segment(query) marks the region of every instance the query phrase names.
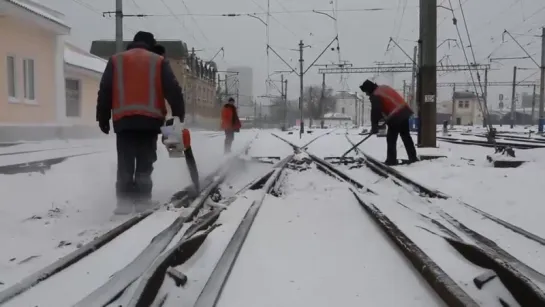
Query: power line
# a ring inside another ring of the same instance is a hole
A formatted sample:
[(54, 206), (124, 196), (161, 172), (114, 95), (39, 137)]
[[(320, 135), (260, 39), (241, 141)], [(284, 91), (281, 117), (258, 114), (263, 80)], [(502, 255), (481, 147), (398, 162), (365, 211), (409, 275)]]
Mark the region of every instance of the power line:
[(191, 15), (191, 12), (189, 8), (186, 4), (184, 0), (181, 0), (181, 1), (187, 12), (191, 17), (197, 28), (203, 37), (206, 41), (209, 41), (208, 37), (205, 35), (198, 23), (193, 15)]
[[(188, 30), (185, 25), (184, 21), (182, 21), (179, 17), (180, 15), (175, 14), (172, 10), (167, 4), (164, 0), (160, 0), (168, 11), (171, 14), (163, 16), (170, 16), (175, 18), (178, 22), (183, 30), (186, 30), (186, 32), (189, 32), (190, 36), (193, 38), (196, 43), (198, 43), (198, 41), (191, 31)], [(150, 15), (146, 15), (146, 17), (148, 16)]]
[[(90, 11), (95, 13), (103, 17), (104, 17), (103, 12), (100, 11), (100, 10), (93, 6), (87, 3), (82, 0), (71, 0), (75, 3), (85, 8)], [(138, 32), (139, 31), (125, 25), (123, 25), (124, 30), (128, 30), (134, 33), (134, 34)], [(116, 22), (112, 19), (106, 19), (112, 21)]]
[[(238, 12), (236, 13), (214, 13), (216, 14), (208, 13), (183, 13), (173, 14), (173, 15), (180, 16), (219, 17), (224, 17), (227, 15), (261, 15), (265, 16), (268, 14), (265, 12)], [(319, 12), (327, 12), (331, 10), (312, 10), (306, 9), (304, 10), (294, 10), (272, 11), (270, 13), (271, 15), (294, 14), (309, 14)], [(340, 9), (336, 12), (343, 12), (347, 13), (354, 12), (370, 12), (385, 11), (389, 11), (394, 10), (391, 8), (351, 8), (347, 9)], [(171, 14), (148, 14), (144, 17), (162, 17), (173, 16)], [(417, 8), (417, 6), (407, 6), (407, 8)], [(254, 1), (252, 1), (261, 8), (263, 8)]]

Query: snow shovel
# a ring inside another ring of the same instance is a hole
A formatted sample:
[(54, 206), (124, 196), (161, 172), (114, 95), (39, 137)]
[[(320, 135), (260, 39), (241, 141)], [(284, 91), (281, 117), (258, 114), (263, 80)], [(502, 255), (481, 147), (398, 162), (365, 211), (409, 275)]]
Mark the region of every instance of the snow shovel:
[[(374, 134), (369, 133), (369, 135), (368, 135), (360, 141), (354, 145), (347, 151), (340, 157), (343, 158), (349, 153), (355, 149), (364, 142), (368, 139)], [(384, 126), (384, 125), (379, 127), (379, 130), (385, 127)]]
[(195, 188), (196, 193), (200, 192), (199, 175), (194, 155), (192, 151), (190, 132), (180, 121), (176, 116), (176, 118), (167, 120), (165, 126), (161, 127), (161, 130), (163, 135), (162, 140), (168, 151), (170, 158), (185, 158), (192, 182)]

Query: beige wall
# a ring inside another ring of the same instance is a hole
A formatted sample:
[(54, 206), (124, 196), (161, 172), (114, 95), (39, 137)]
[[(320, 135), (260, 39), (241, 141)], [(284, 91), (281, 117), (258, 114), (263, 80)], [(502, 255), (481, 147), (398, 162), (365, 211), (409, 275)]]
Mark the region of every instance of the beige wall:
[[(26, 24), (10, 16), (1, 16), (0, 21), (0, 62), (0, 122), (7, 123), (46, 123), (55, 121), (55, 88), (55, 58), (56, 36), (52, 33), (43, 30), (38, 27)], [(23, 97), (23, 58), (29, 58), (34, 60), (34, 71), (36, 104), (25, 103)], [(8, 102), (6, 55), (12, 55), (16, 57), (17, 96), (18, 103)]]
[(67, 117), (67, 122), (71, 124), (84, 125), (95, 125), (96, 121), (96, 111), (97, 95), (100, 82), (101, 74), (89, 71), (82, 68), (78, 68), (69, 65), (65, 65), (65, 79), (73, 79), (79, 81), (80, 91), (80, 117)]

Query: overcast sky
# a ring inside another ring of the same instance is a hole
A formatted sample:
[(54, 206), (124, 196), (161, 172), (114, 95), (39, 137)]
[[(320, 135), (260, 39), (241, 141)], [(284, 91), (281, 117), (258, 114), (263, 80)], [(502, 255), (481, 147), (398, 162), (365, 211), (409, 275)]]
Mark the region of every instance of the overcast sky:
[[(397, 48), (392, 45), (386, 53), (389, 37), (393, 37), (410, 56), (418, 36), (418, 0), (339, 0), (335, 1), (325, 0), (270, 0), (270, 44), (293, 68), (298, 68), (298, 52), (289, 49), (297, 49), (300, 38), (312, 48), (305, 48), (305, 67), (311, 63), (324, 48), (339, 33), (341, 58), (352, 63), (354, 67), (371, 66), (378, 62), (409, 62), (408, 58)], [(125, 14), (145, 13), (153, 16), (142, 18), (125, 18), (125, 39), (130, 39), (138, 29), (152, 31), (158, 39), (181, 39), (191, 47), (205, 50), (197, 52), (203, 59), (210, 59), (221, 47), (225, 47), (225, 58), (220, 55), (216, 58), (220, 71), (232, 65), (247, 65), (254, 69), (254, 96), (266, 94), (265, 80), (267, 75), (266, 28), (259, 20), (245, 16), (235, 17), (209, 16), (228, 13), (256, 13), (266, 21), (267, 0), (123, 0)], [(508, 36), (502, 44), (502, 31), (508, 29), (536, 60), (540, 62), (540, 41), (541, 27), (545, 26), (545, 2), (541, 0), (461, 0), (478, 63), (489, 63), (489, 57), (509, 57), (526, 56), (523, 52)], [(114, 10), (115, 0), (39, 0), (66, 15), (66, 20), (72, 28), (70, 41), (88, 50), (93, 39), (113, 39), (115, 34), (113, 18), (102, 18), (102, 12)], [(513, 65), (530, 69), (519, 71), (519, 79), (535, 80), (539, 75), (536, 65), (529, 59), (492, 62), (493, 68), (499, 69), (490, 72), (489, 81), (512, 81)], [(438, 8), (438, 44), (445, 39), (458, 39), (456, 28), (452, 23), (452, 13), (446, 9)], [(357, 90), (360, 83), (371, 75), (352, 74), (342, 83), (338, 75), (327, 75), (327, 84), (337, 90)], [(459, 43), (445, 43), (438, 50), (438, 60), (448, 55), (451, 64), (467, 64)], [(391, 75), (377, 76), (377, 81), (388, 83), (401, 89), (403, 80), (410, 81), (410, 74), (397, 74), (393, 79)], [(461, 13), (459, 0), (451, 0), (465, 47), (469, 45)], [(510, 87), (490, 87), (489, 92), (490, 108), (496, 106), (498, 94), (503, 93), (507, 101), (511, 94)], [(471, 81), (468, 73), (452, 73), (439, 77), (438, 82), (458, 81), (463, 82)], [(270, 72), (290, 69), (270, 51)], [(290, 98), (298, 97), (299, 82), (293, 73), (289, 78), (288, 90)], [(338, 62), (338, 53), (328, 50), (316, 63), (323, 64)], [(316, 68), (309, 70), (305, 77), (305, 84), (322, 84)], [(335, 4), (338, 8), (337, 31), (333, 20), (324, 15), (316, 14), (311, 10), (321, 10), (333, 15)], [(451, 89), (440, 88), (440, 100), (449, 100)], [(449, 0), (437, 0), (438, 4), (450, 7)], [(466, 48), (469, 58), (473, 62), (470, 48)]]

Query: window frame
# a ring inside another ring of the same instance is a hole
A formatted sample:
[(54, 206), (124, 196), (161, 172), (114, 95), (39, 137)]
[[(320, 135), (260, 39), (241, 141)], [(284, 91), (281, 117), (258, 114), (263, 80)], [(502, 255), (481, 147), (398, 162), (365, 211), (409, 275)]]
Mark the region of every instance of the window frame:
[[(19, 103), (20, 101), (19, 97), (18, 96), (18, 86), (17, 59), (18, 59), (16, 55), (11, 53), (7, 53), (5, 58), (6, 58), (6, 83), (7, 88), (8, 102), (13, 103)], [(9, 68), (8, 61), (9, 57), (13, 59), (13, 85), (14, 95), (12, 96), (10, 92), (9, 77), (9, 72), (10, 74)]]
[[(25, 57), (23, 60), (23, 98), (25, 103), (30, 104), (37, 104), (36, 93), (36, 61), (32, 58)], [(32, 88), (29, 87), (30, 82), (28, 70), (28, 61), (32, 61)], [(32, 92), (32, 98), (30, 98), (30, 92)]]
[[(65, 114), (66, 118), (72, 118), (76, 119), (82, 117), (82, 80), (78, 78), (70, 77), (65, 77)], [(69, 115), (68, 112), (68, 97), (66, 97), (68, 93), (68, 88), (66, 84), (68, 80), (77, 82), (78, 90), (77, 102), (78, 104), (78, 115)]]

